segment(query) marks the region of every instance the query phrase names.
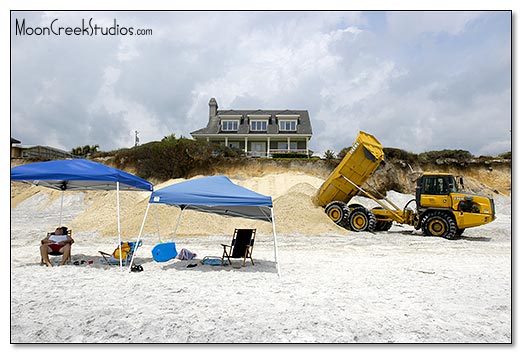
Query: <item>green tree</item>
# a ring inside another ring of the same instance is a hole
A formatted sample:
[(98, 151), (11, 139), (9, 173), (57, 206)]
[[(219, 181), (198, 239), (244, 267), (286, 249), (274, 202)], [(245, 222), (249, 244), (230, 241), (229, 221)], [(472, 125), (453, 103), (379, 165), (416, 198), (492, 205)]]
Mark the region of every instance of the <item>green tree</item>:
[(71, 154), (75, 156), (83, 157), (87, 157), (93, 154), (94, 153), (99, 152), (99, 146), (100, 145), (96, 144), (91, 146), (89, 145), (79, 146), (70, 150)]
[(323, 157), (327, 160), (331, 160), (335, 159), (335, 152), (330, 150), (326, 150), (328, 151), (325, 151)]
[(341, 150), (338, 154), (337, 157), (342, 160), (350, 150), (351, 149), (351, 145), (350, 147), (346, 147)]

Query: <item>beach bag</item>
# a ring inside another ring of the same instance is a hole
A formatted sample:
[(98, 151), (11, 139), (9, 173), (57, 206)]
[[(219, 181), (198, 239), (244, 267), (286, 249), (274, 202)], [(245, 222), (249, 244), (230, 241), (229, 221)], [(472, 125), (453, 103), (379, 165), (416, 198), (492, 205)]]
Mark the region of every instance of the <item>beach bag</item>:
[(183, 260), (190, 260), (196, 257), (197, 255), (194, 253), (184, 248), (179, 252), (178, 259)]
[[(131, 246), (130, 246), (129, 242), (122, 242), (121, 246), (121, 253), (123, 257), (121, 258), (122, 260), (126, 260), (131, 250)], [(118, 247), (117, 247), (112, 254), (112, 255), (116, 260), (120, 260), (120, 248)]]

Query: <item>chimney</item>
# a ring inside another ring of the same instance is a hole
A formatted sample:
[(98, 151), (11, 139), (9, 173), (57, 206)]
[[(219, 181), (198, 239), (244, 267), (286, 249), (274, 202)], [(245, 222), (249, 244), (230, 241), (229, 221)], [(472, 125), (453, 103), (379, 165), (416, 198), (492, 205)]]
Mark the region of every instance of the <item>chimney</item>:
[(209, 102), (209, 120), (217, 116), (217, 112), (218, 106), (217, 102), (215, 98), (211, 98)]

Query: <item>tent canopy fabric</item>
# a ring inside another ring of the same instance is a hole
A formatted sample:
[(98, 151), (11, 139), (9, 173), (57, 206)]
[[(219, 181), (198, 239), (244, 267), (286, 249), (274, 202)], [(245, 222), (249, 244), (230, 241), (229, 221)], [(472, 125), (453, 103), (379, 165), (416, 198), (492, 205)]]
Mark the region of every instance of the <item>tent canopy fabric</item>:
[(74, 159), (70, 160), (56, 160), (27, 164), (11, 168), (11, 180), (20, 181), (59, 190), (113, 190), (117, 189), (116, 182), (119, 182), (119, 190), (139, 190), (152, 191), (154, 186), (150, 182), (121, 170), (107, 166), (103, 164), (83, 159)]
[(151, 195), (149, 203), (159, 203), (178, 206), (183, 209), (190, 209), (199, 211), (219, 214), (227, 216), (240, 217), (255, 219), (272, 222), (272, 216), (271, 212), (272, 204), (272, 198), (255, 192), (235, 184), (230, 179), (225, 176), (212, 176), (187, 181), (171, 185), (154, 191)]

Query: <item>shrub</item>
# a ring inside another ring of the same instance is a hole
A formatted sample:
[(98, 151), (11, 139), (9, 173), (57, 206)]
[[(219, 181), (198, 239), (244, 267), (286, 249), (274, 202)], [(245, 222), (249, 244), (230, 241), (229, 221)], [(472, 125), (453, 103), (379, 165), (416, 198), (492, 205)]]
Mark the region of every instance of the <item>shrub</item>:
[(337, 157), (338, 159), (342, 160), (346, 155), (351, 148), (351, 145), (350, 147), (346, 147), (342, 149), (341, 150), (338, 154)]
[(272, 153), (272, 155), (273, 158), (308, 158), (308, 156), (306, 153), (292, 152), (276, 152)]
[(416, 161), (417, 159), (417, 155), (397, 148), (384, 148), (383, 151), (384, 149), (385, 158), (389, 160), (400, 160), (405, 162), (412, 163)]
[(419, 154), (419, 160), (423, 162), (427, 162), (434, 161), (441, 159), (452, 159), (456, 160), (460, 162), (462, 161), (466, 161), (473, 158), (473, 155), (469, 151), (463, 150), (441, 150), (437, 151), (432, 151), (426, 152)]
[(499, 155), (500, 158), (505, 159), (512, 159), (512, 152), (510, 151)]
[(187, 178), (193, 170), (209, 168), (226, 157), (235, 157), (239, 156), (237, 151), (225, 146), (211, 143), (183, 138), (176, 139), (173, 135), (163, 138), (161, 142), (152, 142), (131, 148), (119, 150), (115, 153), (115, 163), (117, 168), (130, 167), (134, 167), (136, 174), (145, 179), (155, 178), (159, 180), (166, 180), (174, 178)]

